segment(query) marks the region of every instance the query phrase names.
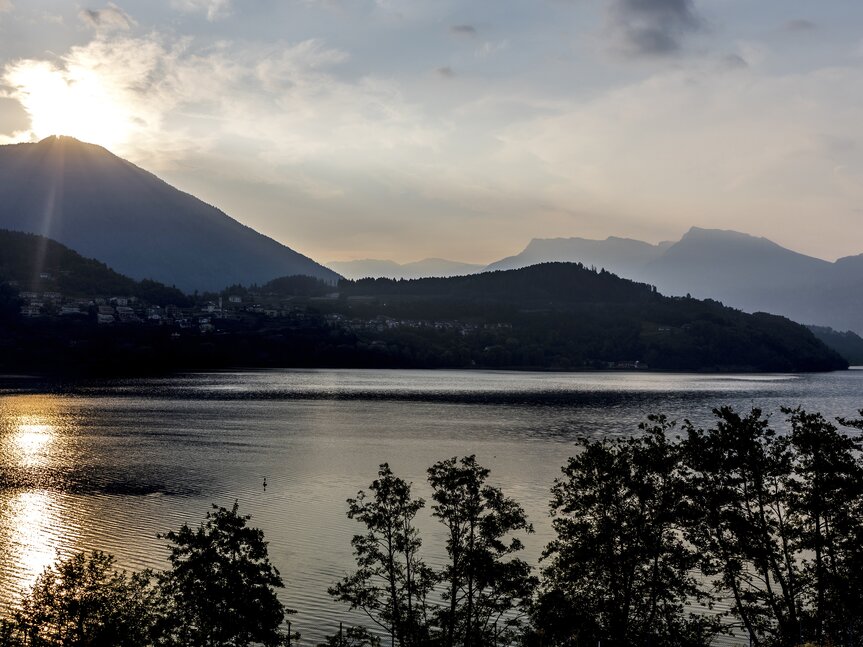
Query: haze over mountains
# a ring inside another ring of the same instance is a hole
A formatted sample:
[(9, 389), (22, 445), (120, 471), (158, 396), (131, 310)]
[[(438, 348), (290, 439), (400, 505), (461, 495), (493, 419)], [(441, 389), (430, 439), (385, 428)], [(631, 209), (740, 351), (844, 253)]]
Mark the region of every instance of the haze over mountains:
[(786, 316), (801, 323), (863, 333), (863, 254), (830, 262), (788, 250), (768, 240), (736, 232), (693, 228), (678, 241), (654, 244), (614, 236), (602, 241), (579, 238), (534, 239), (522, 252), (486, 266), (434, 258), (405, 264), (373, 260), (337, 262), (324, 266), (234, 220), (221, 211), (177, 189), (101, 147), (64, 137), (50, 137), (38, 143), (0, 146), (0, 228), (45, 235), (134, 279), (151, 279), (189, 291), (221, 290), (230, 284), (263, 284), (281, 276), (308, 275), (335, 283), (340, 274), (348, 278), (378, 277), (411, 279), (474, 274), (483, 271), (514, 269), (545, 262), (576, 262), (605, 269), (620, 276), (656, 286), (662, 294), (714, 299), (748, 312), (762, 311)]
[[(605, 240), (573, 238), (533, 239), (521, 253), (487, 265), (482, 271), (515, 269), (545, 262), (579, 262), (588, 267), (604, 268), (622, 277), (654, 285), (663, 294), (674, 296), (691, 295), (698, 298), (710, 298), (749, 312), (763, 311), (786, 316), (798, 322), (863, 333), (863, 254), (830, 262), (791, 251), (766, 239), (731, 231), (692, 228), (680, 241), (655, 244), (624, 238), (610, 237)], [(401, 277), (379, 274), (391, 278)]]
[(367, 259), (348, 261), (334, 261), (325, 265), (348, 279), (376, 278), (411, 279), (466, 275), (477, 273), (483, 271), (485, 265), (465, 263), (437, 258), (429, 258), (418, 261), (402, 264), (389, 260)]
[(101, 147), (64, 137), (50, 137), (37, 143), (0, 146), (0, 228), (41, 234), (65, 244), (86, 257), (94, 257), (119, 272), (135, 279), (153, 279), (188, 291), (221, 289), (230, 284), (264, 283), (279, 276), (304, 274), (335, 282), (337, 273), (236, 221), (214, 207), (172, 186)]

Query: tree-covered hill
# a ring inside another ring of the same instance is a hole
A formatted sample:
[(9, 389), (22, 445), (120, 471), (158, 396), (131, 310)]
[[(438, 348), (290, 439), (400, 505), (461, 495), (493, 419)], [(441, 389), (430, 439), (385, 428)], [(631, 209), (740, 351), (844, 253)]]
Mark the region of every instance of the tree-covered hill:
[(158, 305), (186, 305), (190, 299), (179, 290), (151, 280), (136, 281), (113, 270), (100, 261), (86, 258), (56, 241), (37, 235), (0, 229), (0, 281), (16, 285), (21, 292), (58, 292), (67, 297), (133, 296)]
[(833, 349), (845, 358), (850, 364), (858, 366), (863, 366), (863, 338), (852, 331), (839, 332), (829, 327), (815, 326), (808, 326), (815, 336), (829, 347)]
[(574, 368), (635, 363), (664, 370), (733, 370), (788, 371), (829, 370), (847, 368), (847, 362), (804, 327), (782, 317), (762, 313), (746, 314), (715, 301), (664, 297), (651, 286), (622, 279), (610, 273), (568, 263), (548, 263), (510, 271), (498, 271), (463, 277), (407, 280), (372, 279), (341, 283), (342, 306), (349, 316), (363, 318), (382, 315), (396, 320), (439, 319), (454, 320), (481, 327), (474, 337), (461, 330), (450, 338), (438, 334), (413, 334), (411, 343), (397, 325), (385, 341), (393, 344), (408, 343), (418, 347), (429, 357), (441, 354), (464, 358), (477, 365)]

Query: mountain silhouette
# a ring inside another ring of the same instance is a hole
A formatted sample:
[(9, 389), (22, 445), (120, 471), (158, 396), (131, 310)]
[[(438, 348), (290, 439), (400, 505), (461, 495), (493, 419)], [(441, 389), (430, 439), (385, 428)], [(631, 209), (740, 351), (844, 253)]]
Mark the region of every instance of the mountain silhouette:
[(674, 296), (690, 294), (694, 297), (717, 299), (725, 304), (748, 312), (763, 311), (785, 316), (801, 323), (854, 331), (863, 335), (863, 255), (843, 258), (833, 263), (789, 250), (767, 239), (737, 232), (693, 227), (677, 242), (654, 245), (640, 241), (612, 237), (605, 240), (590, 240), (579, 238), (535, 239), (519, 254), (489, 265), (487, 269), (511, 269), (543, 262), (565, 261), (603, 268), (623, 277), (655, 285), (661, 293)]
[(263, 283), (284, 275), (308, 275), (334, 282), (339, 278), (335, 272), (236, 221), (218, 209), (174, 187), (103, 148), (67, 137), (49, 137), (37, 143), (0, 146), (0, 228), (39, 234), (54, 239), (85, 256), (98, 259), (120, 273), (139, 280), (151, 279), (189, 291), (219, 290), (231, 284)]

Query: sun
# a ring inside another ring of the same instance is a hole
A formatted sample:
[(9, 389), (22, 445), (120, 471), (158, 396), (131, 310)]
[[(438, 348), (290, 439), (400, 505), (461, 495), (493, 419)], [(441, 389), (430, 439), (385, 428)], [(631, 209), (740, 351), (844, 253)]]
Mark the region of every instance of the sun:
[(69, 70), (58, 69), (49, 63), (36, 61), (23, 61), (6, 72), (5, 81), (15, 89), (15, 95), (21, 103), (31, 119), (30, 131), (34, 139), (40, 140), (51, 135), (65, 135), (90, 143), (98, 144), (110, 149), (123, 144), (129, 139), (132, 129), (131, 119), (119, 96), (102, 78), (96, 71), (80, 67)]

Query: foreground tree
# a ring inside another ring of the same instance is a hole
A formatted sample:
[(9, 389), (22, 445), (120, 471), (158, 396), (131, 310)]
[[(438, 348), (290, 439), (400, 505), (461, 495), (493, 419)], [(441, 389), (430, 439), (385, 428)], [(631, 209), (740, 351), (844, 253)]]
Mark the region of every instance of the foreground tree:
[[(360, 609), (381, 629), (390, 635), (391, 641), (405, 647), (418, 647), (429, 643), (428, 608), (427, 597), (435, 582), (435, 577), (420, 557), (421, 540), (413, 520), (425, 501), (411, 497), (411, 485), (393, 474), (388, 464), (380, 465), (377, 479), (369, 486), (369, 493), (360, 490), (356, 498), (348, 499), (348, 517), (362, 523), (366, 530), (364, 534), (355, 535), (351, 541), (358, 569), (328, 590), (330, 595), (354, 609)], [(350, 637), (355, 644), (362, 639), (372, 639), (358, 634)]]
[(113, 557), (100, 551), (88, 554), (78, 553), (45, 569), (10, 620), (3, 621), (0, 627), (0, 644), (9, 647), (144, 647), (154, 644), (156, 636), (156, 613), (161, 604), (149, 571), (130, 575), (115, 568)]
[(732, 601), (734, 612), (753, 644), (794, 644), (801, 636), (802, 573), (795, 555), (794, 534), (788, 506), (788, 477), (791, 471), (792, 458), (787, 437), (778, 437), (758, 408), (741, 416), (727, 406), (714, 411), (718, 421), (714, 427), (704, 430), (687, 423), (684, 450), (689, 471), (688, 480), (695, 513), (687, 535), (702, 555), (701, 568)]
[(789, 509), (796, 547), (799, 552), (803, 578), (802, 594), (805, 607), (802, 634), (817, 644), (863, 644), (863, 467), (858, 458), (861, 446), (860, 439), (840, 432), (837, 427), (818, 413), (810, 414), (799, 408), (784, 409), (791, 426), (790, 443), (794, 456), (791, 475), (788, 480)]
[(284, 586), (281, 576), (269, 561), (267, 546), (260, 529), (246, 526), (250, 517), (238, 515), (238, 506), (236, 502), (231, 510), (215, 506), (196, 530), (185, 524), (178, 531), (159, 536), (169, 541), (171, 569), (161, 576), (161, 588), (166, 606), (162, 626), (167, 644), (206, 647), (226, 646), (241, 647), (256, 644), (272, 647), (281, 644), (285, 639), (279, 628), (287, 611), (276, 596), (276, 589)]
[(715, 411), (717, 425), (704, 431), (688, 423), (685, 447), (690, 495), (695, 505), (687, 535), (702, 555), (701, 569), (733, 603), (733, 610), (753, 645), (788, 646), (809, 642), (819, 645), (863, 645), (861, 578), (863, 558), (863, 470), (859, 458), (860, 440), (842, 433), (819, 414), (808, 414), (800, 409), (782, 409), (789, 416), (790, 434), (778, 435), (757, 408), (743, 416), (725, 406)]
[(512, 533), (533, 531), (521, 506), (511, 498), (505, 497), (499, 488), (485, 484), (490, 471), (478, 464), (474, 455), (459, 459), (453, 458), (435, 463), (428, 471), (433, 493), (433, 513), (447, 529), (446, 549), (449, 559), (440, 576), (444, 589), (442, 593), (445, 605), (438, 609), (437, 618), (444, 647), (476, 647), (509, 643), (516, 637), (536, 583), (528, 564), (515, 556), (523, 547), (522, 541)]
[(606, 645), (708, 645), (718, 629), (716, 619), (686, 611), (687, 605), (710, 602), (692, 574), (699, 558), (682, 539), (682, 525), (687, 513), (679, 446), (668, 443), (667, 434), (671, 426), (663, 416), (650, 416), (650, 424), (642, 424), (643, 437), (598, 441), (580, 439), (581, 453), (571, 459), (552, 489), (551, 509), (556, 538), (546, 547), (543, 585), (532, 615), (535, 629), (530, 642), (545, 645), (601, 644)]
[(345, 630), (340, 629), (337, 633), (327, 636), (325, 642), (317, 644), (317, 647), (382, 647), (380, 638), (374, 635), (366, 629), (362, 627), (351, 627)]

